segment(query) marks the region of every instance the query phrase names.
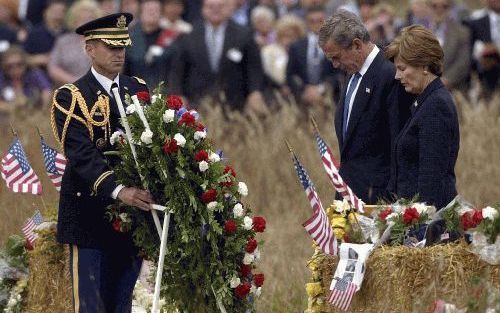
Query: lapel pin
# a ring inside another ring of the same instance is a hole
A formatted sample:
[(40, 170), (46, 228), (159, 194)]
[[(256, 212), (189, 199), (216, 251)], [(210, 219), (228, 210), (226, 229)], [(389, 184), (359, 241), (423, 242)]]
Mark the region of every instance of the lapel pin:
[(97, 95), (100, 95), (101, 94), (101, 90), (98, 90), (97, 93)]
[(366, 88), (365, 91), (366, 93), (370, 93), (371, 92), (370, 88)]
[(128, 87), (126, 86), (123, 87), (125, 88), (123, 89), (128, 90)]

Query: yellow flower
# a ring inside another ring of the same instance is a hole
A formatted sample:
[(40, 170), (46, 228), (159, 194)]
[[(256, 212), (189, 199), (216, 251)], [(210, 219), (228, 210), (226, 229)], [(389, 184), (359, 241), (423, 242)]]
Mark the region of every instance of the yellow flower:
[(322, 292), (322, 290), (321, 283), (317, 282), (313, 283), (307, 283), (306, 286), (306, 291), (309, 297), (315, 297), (321, 294)]

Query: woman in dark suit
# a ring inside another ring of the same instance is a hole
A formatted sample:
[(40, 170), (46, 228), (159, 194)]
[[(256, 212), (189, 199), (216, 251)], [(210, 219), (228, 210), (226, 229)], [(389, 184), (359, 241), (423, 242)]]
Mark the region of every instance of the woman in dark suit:
[(391, 178), (389, 186), (390, 191), (399, 197), (410, 198), (418, 194), (419, 200), (440, 209), (445, 206), (457, 195), (454, 169), (459, 149), (459, 127), (455, 104), (450, 94), (441, 81), (443, 51), (436, 37), (428, 30), (421, 26), (413, 25), (403, 29), (401, 33), (386, 49), (386, 57), (394, 62), (396, 67), (396, 77), (408, 92), (415, 95), (416, 99), (411, 108), (411, 116), (397, 137), (393, 149), (391, 165)]

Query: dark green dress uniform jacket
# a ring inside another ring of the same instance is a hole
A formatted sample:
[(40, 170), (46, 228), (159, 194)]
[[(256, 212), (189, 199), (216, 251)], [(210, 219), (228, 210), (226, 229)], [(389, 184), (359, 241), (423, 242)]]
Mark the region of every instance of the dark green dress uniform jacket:
[[(132, 247), (130, 236), (116, 232), (112, 229), (111, 224), (105, 217), (105, 209), (113, 200), (110, 195), (117, 186), (116, 179), (111, 165), (103, 153), (112, 149), (109, 139), (112, 133), (120, 127), (118, 106), (90, 71), (73, 84), (64, 85), (55, 92), (52, 110), (52, 127), (57, 139), (60, 143), (68, 161), (61, 185), (57, 234), (58, 241), (62, 243), (75, 244), (81, 247), (95, 248), (114, 247)], [(147, 87), (141, 79), (120, 75), (119, 80), (121, 99), (125, 100), (125, 94), (133, 95), (139, 91), (147, 91)]]

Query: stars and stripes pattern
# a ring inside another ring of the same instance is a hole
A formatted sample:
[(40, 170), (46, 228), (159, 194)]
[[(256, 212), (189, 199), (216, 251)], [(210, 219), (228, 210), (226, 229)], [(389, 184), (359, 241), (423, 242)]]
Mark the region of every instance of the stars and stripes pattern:
[(347, 311), (350, 305), (352, 298), (354, 294), (357, 290), (357, 286), (349, 280), (345, 278), (341, 279), (335, 276), (336, 281), (335, 285), (328, 298), (328, 302), (342, 310)]
[(340, 175), (338, 170), (339, 164), (333, 155), (330, 149), (323, 139), (319, 135), (317, 132), (315, 134), (316, 140), (319, 150), (324, 168), (332, 183), (337, 192), (345, 199), (349, 201), (354, 208), (360, 213), (364, 213), (364, 203), (357, 197), (349, 186), (345, 183)]
[(47, 174), (57, 190), (60, 191), (62, 178), (65, 170), (67, 161), (65, 157), (54, 149), (49, 146), (45, 143), (44, 138), (41, 139), (42, 153), (44, 158), (44, 162)]
[(43, 223), (43, 217), (38, 209), (31, 218), (29, 218), (25, 224), (22, 229), (24, 235), (26, 239), (32, 245), (34, 241), (38, 238), (38, 234), (35, 231), (36, 227)]
[(298, 178), (304, 189), (313, 211), (313, 215), (308, 220), (303, 223), (303, 225), (306, 230), (311, 236), (316, 243), (322, 250), (326, 254), (333, 255), (337, 255), (337, 241), (331, 227), (327, 216), (313, 184), (304, 168), (294, 153), (293, 155), (293, 159)]
[(30, 165), (26, 157), (26, 155), (18, 138), (16, 138), (14, 142), (1, 159), (1, 173), (2, 177), (6, 182), (8, 188), (14, 192), (29, 193), (37, 195), (42, 194), (42, 186), (38, 177)]

